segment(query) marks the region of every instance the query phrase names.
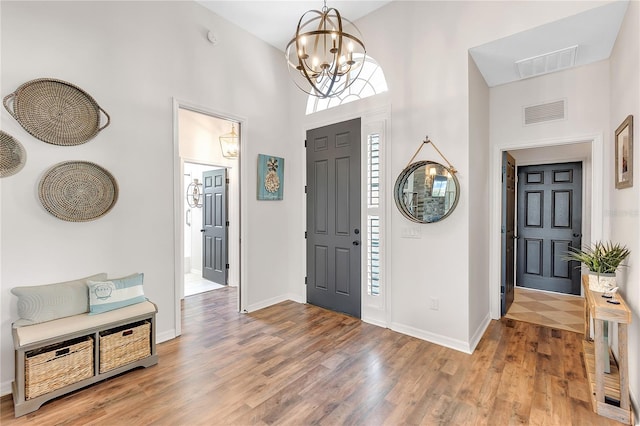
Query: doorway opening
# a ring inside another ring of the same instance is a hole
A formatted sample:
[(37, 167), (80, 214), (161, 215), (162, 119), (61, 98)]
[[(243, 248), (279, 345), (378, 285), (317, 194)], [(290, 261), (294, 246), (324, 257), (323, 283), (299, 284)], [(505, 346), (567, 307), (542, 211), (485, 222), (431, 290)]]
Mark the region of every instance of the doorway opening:
[[(208, 214), (207, 209), (212, 208), (211, 204), (206, 201), (207, 195), (202, 185), (206, 185), (205, 176), (212, 173), (225, 173), (227, 168), (189, 162), (185, 162), (183, 171), (186, 199), (184, 214), (184, 297), (222, 288), (228, 285), (228, 276), (226, 267), (229, 254), (229, 247), (227, 235), (224, 235), (219, 244), (206, 244), (207, 239), (204, 235)], [(228, 203), (221, 207), (226, 209), (220, 215), (220, 219), (225, 222), (228, 215)], [(213, 251), (205, 248), (213, 246)], [(218, 249), (224, 252), (218, 253)], [(226, 229), (221, 232), (226, 233)]]
[[(602, 183), (603, 165), (600, 153), (602, 149), (602, 139), (600, 135), (576, 141), (572, 140), (542, 141), (527, 146), (503, 147), (497, 152), (501, 160), (506, 151), (514, 157), (516, 165), (526, 170), (526, 166), (541, 165), (548, 165), (556, 163), (582, 163), (582, 178), (581, 188), (583, 196), (579, 206), (582, 210), (582, 223), (578, 231), (571, 231), (569, 237), (564, 239), (567, 246), (566, 240), (581, 239), (577, 244), (587, 244), (601, 235), (603, 212), (602, 208), (603, 188)], [(505, 271), (511, 270), (515, 276), (518, 268), (523, 269), (525, 265), (517, 263), (514, 249), (512, 257), (505, 259), (505, 233), (506, 226), (504, 222), (505, 196), (503, 192), (502, 177), (498, 177), (494, 193), (499, 206), (494, 205), (493, 221), (499, 221), (501, 240), (497, 245), (499, 250), (492, 250), (492, 255), (495, 260), (492, 264), (498, 266), (499, 270), (493, 269), (499, 285), (497, 294), (499, 298), (492, 297), (492, 311), (495, 318), (518, 314), (522, 320), (545, 325), (545, 317), (550, 317), (559, 324), (567, 323), (571, 329), (572, 322), (581, 323), (582, 305), (583, 301), (579, 290), (577, 295), (566, 295), (541, 289), (532, 290), (519, 287), (516, 281), (511, 294), (505, 293)], [(513, 214), (514, 226), (527, 219), (521, 214)], [(521, 250), (524, 246), (521, 236), (516, 234), (512, 237), (520, 246)], [(505, 299), (513, 298), (515, 293), (517, 299), (512, 310)], [(575, 318), (566, 315), (567, 306), (575, 306), (570, 310), (575, 313)], [(561, 306), (554, 299), (565, 299), (570, 304)], [(501, 174), (503, 169), (498, 168)], [(496, 155), (494, 162), (498, 159)], [(543, 307), (545, 303), (549, 306)]]
[[(175, 322), (176, 336), (181, 334), (181, 302), (184, 297), (225, 287), (236, 287), (237, 305), (241, 311), (242, 284), (241, 279), (241, 192), (240, 148), (242, 144), (244, 120), (215, 112), (174, 100), (174, 193), (176, 218), (175, 223), (175, 289), (176, 313)], [(230, 157), (226, 138), (223, 145), (220, 137), (229, 135), (231, 130), (237, 132), (238, 138), (237, 155)], [(224, 148), (227, 156), (223, 155)]]

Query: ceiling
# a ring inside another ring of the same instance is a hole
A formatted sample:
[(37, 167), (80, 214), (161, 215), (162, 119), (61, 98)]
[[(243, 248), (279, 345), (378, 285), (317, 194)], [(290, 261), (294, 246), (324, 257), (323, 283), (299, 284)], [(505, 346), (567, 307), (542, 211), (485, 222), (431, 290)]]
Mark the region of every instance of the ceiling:
[[(323, 6), (323, 0), (307, 1), (299, 1), (295, 0), (283, 1), (247, 0), (238, 1), (196, 0), (196, 1), (219, 15), (280, 50), (284, 52), (286, 45), (294, 36), (299, 19), (307, 10), (320, 10)], [(329, 0), (328, 7), (336, 8), (344, 18), (354, 21), (391, 2), (391, 0), (361, 0), (339, 1)]]
[[(556, 21), (472, 48), (470, 52), (488, 85), (492, 87), (522, 79), (515, 62), (576, 46), (573, 66), (580, 66), (609, 58), (628, 5), (628, 0), (612, 2), (560, 20)], [(302, 14), (308, 10), (322, 8), (322, 1), (262, 1), (258, 0), (226, 1), (196, 0), (201, 4), (220, 16), (235, 24), (280, 50), (284, 51), (286, 45), (293, 36), (297, 22)], [(343, 16), (354, 21), (391, 2), (392, 0), (369, 1), (365, 0), (337, 1), (332, 0), (328, 6), (338, 9)], [(554, 67), (547, 67), (542, 73), (550, 72)]]

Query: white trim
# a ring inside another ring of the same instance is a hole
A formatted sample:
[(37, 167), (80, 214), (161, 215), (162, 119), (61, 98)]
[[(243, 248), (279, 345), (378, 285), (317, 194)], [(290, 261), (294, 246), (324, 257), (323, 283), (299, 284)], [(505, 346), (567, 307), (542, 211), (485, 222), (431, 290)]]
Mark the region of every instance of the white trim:
[(297, 294), (289, 293), (264, 300), (254, 304), (249, 305), (246, 310), (248, 313), (257, 311), (277, 304), (286, 301), (290, 300), (299, 303), (304, 304), (305, 302), (300, 300)]
[(442, 346), (469, 354), (472, 353), (471, 347), (468, 342), (429, 332), (416, 328), (402, 324), (396, 323), (392, 323), (390, 327), (391, 330), (414, 337)]
[(170, 329), (172, 330), (168, 330), (161, 333), (157, 333), (156, 336), (156, 343), (161, 343), (173, 339), (178, 336), (175, 332), (175, 329)]
[(473, 353), (483, 336), (491, 321), (491, 317), (489, 313), (487, 314), (471, 337), (469, 344), (470, 353)]
[(12, 384), (13, 380), (9, 380), (4, 382), (0, 385), (0, 397), (4, 397), (4, 396), (12, 394)]
[(242, 225), (247, 223), (247, 209), (242, 207), (248, 205), (246, 185), (248, 181), (246, 168), (242, 166), (242, 154), (246, 149), (248, 130), (248, 120), (244, 117), (218, 111), (175, 98), (172, 99), (173, 109), (173, 171), (174, 193), (174, 299), (175, 303), (174, 332), (174, 337), (181, 335), (181, 296), (184, 286), (183, 262), (184, 258), (182, 212), (182, 181), (184, 161), (197, 162), (191, 159), (181, 158), (179, 152), (179, 108), (239, 123), (240, 129), (240, 152), (238, 159), (240, 182), (239, 188), (240, 216), (239, 232), (240, 238), (239, 248), (240, 252), (239, 287), (240, 295), (237, 308), (239, 312), (246, 311), (247, 285), (242, 278), (247, 276), (246, 271), (247, 245), (246, 226)]
[(567, 137), (552, 139), (533, 140), (528, 142), (498, 145), (494, 146), (491, 154), (490, 169), (491, 184), (490, 189), (490, 259), (489, 271), (490, 293), (490, 311), (492, 319), (499, 319), (501, 311), (500, 282), (501, 250), (501, 167), (503, 151), (564, 145), (579, 143), (591, 143), (591, 241), (602, 239), (604, 206), (603, 202), (604, 160), (603, 152), (604, 146), (603, 133)]

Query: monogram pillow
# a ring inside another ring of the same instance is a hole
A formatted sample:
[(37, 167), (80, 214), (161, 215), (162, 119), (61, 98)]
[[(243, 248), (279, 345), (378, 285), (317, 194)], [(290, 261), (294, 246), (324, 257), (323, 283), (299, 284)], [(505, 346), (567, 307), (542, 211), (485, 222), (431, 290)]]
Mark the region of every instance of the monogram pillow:
[(142, 302), (146, 300), (143, 290), (143, 273), (137, 273), (126, 277), (101, 281), (88, 281), (87, 285), (89, 289), (89, 315), (98, 314)]

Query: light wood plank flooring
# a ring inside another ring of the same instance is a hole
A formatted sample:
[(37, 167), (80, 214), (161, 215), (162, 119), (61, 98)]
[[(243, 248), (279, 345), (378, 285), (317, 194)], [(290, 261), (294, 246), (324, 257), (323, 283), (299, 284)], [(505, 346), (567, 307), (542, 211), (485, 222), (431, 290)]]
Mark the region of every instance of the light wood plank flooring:
[(248, 315), (235, 312), (236, 289), (228, 287), (187, 298), (184, 304), (182, 337), (158, 345), (160, 361), (157, 366), (133, 371), (48, 403), (34, 413), (14, 420), (11, 398), (2, 398), (0, 422), (4, 425), (21, 424), (54, 425), (252, 425), (396, 425), (405, 424), (444, 425), (499, 425), (522, 424), (571, 425), (601, 425), (618, 424), (592, 413), (581, 353), (581, 334), (506, 319), (492, 322), (474, 353), (469, 355), (362, 322), (353, 318), (308, 305), (285, 302)]

